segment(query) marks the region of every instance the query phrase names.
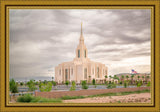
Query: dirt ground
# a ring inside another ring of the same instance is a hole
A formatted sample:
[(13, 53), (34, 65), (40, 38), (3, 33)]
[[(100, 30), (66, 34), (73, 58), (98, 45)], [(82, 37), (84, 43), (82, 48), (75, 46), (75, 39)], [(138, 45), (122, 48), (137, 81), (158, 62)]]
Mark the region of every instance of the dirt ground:
[(139, 94), (134, 94), (119, 96), (112, 96), (98, 97), (88, 98), (80, 99), (64, 100), (62, 101), (65, 103), (151, 103), (151, 94), (149, 93), (141, 93)]

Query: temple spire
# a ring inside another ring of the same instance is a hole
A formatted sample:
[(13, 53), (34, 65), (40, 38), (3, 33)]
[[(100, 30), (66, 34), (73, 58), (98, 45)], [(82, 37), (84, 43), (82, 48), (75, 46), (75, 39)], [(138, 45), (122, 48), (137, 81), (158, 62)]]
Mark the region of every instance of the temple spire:
[(81, 23), (81, 30), (80, 41), (79, 39), (80, 43), (80, 44), (84, 44), (84, 39), (82, 29), (82, 21)]

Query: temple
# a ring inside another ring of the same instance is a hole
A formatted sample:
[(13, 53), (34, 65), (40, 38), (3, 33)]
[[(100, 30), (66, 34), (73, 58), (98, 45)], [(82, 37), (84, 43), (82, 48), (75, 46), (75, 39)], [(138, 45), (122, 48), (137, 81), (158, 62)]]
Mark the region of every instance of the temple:
[(79, 40), (79, 45), (77, 46), (76, 53), (76, 57), (72, 60), (74, 61), (64, 62), (55, 67), (55, 81), (59, 83), (64, 83), (66, 81), (75, 81), (77, 83), (81, 83), (82, 80), (86, 80), (88, 82), (94, 79), (98, 82), (96, 83), (105, 81), (105, 75), (108, 75), (108, 68), (105, 66), (106, 65), (99, 62), (97, 62), (91, 61), (88, 57), (88, 51), (85, 44), (84, 43), (84, 39), (82, 29), (82, 22), (81, 24), (81, 32)]

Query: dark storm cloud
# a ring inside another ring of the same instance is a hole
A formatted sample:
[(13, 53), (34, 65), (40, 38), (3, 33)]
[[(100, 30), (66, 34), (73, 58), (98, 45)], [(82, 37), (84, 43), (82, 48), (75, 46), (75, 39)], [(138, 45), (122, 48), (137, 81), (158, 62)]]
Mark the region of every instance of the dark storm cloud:
[(36, 75), (43, 73), (49, 70), (53, 70), (54, 72), (54, 67), (61, 63), (61, 62), (72, 61), (75, 56), (75, 50), (78, 44), (80, 31), (80, 22), (83, 21), (83, 32), (85, 40), (85, 43), (88, 49), (89, 54), (88, 54), (91, 59), (103, 60), (116, 61), (120, 61), (128, 58), (137, 57), (149, 56), (150, 54), (150, 10), (125, 10), (110, 10), (112, 9), (104, 10), (41, 10), (25, 10), (12, 9), (10, 12), (10, 71), (11, 75), (22, 77)]

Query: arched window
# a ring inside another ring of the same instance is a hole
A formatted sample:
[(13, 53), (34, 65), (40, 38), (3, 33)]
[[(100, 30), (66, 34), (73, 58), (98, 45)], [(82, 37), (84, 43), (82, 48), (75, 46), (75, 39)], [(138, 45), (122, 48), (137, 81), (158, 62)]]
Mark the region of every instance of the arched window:
[(94, 74), (94, 68), (92, 68), (92, 74)]
[(97, 67), (97, 78), (99, 78), (99, 67)]
[(61, 69), (59, 69), (59, 75), (61, 75)]
[(78, 58), (80, 58), (80, 50), (78, 50)]
[(107, 70), (105, 70), (105, 74), (107, 75)]
[(73, 67), (71, 70), (71, 75), (73, 75)]
[(86, 50), (84, 50), (84, 56), (86, 59)]
[(87, 68), (85, 68), (84, 71), (84, 79), (87, 79)]
[(65, 69), (65, 81), (69, 80), (68, 79), (68, 69)]

